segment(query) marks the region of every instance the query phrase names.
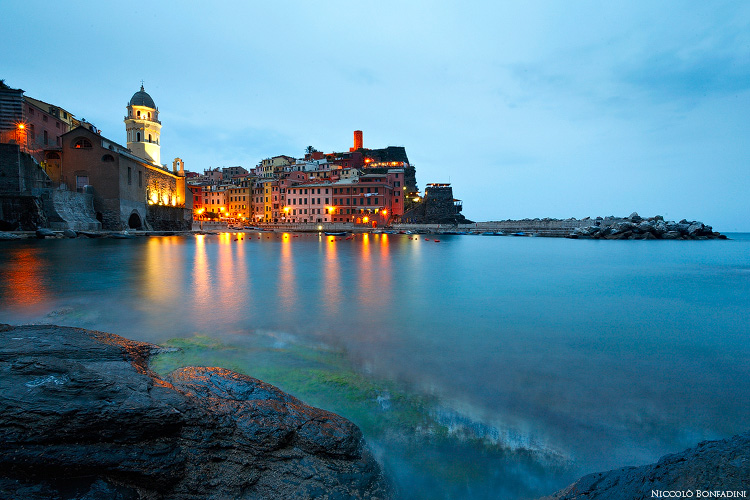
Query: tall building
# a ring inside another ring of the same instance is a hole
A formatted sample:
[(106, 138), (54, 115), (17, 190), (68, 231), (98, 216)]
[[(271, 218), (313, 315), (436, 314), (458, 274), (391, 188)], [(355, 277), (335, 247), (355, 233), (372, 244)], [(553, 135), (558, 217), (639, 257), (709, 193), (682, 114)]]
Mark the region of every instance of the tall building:
[(150, 95), (144, 89), (142, 84), (140, 90), (133, 95), (127, 106), (128, 115), (124, 119), (127, 136), (127, 148), (131, 150), (133, 154), (155, 165), (160, 165), (160, 137), (161, 123), (158, 119), (159, 111)]

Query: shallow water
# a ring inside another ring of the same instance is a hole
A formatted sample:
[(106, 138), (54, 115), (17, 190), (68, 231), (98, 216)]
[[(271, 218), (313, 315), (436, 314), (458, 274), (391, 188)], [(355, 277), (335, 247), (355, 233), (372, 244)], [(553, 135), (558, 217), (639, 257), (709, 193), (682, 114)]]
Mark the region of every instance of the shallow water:
[(363, 428), (368, 441), (405, 498), (530, 498), (550, 493), (586, 472), (649, 462), (707, 439), (724, 437), (746, 430), (750, 409), (750, 235), (736, 233), (731, 241), (607, 241), (475, 236), (443, 236), (439, 243), (405, 235), (360, 235), (351, 240), (312, 235), (249, 233), (242, 239), (228, 233), (215, 236), (167, 237), (127, 240), (91, 239), (0, 242), (0, 323), (46, 322), (105, 330), (139, 340), (180, 345), (182, 352), (157, 358), (153, 367), (164, 372), (182, 364), (222, 365), (264, 379), (310, 403), (344, 414)]

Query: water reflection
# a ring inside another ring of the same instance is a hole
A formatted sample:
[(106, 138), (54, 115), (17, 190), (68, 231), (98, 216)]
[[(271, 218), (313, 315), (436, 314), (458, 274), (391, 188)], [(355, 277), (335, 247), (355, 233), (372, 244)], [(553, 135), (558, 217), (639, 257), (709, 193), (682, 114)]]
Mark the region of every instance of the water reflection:
[(280, 252), (280, 263), (278, 277), (278, 296), (283, 307), (287, 310), (291, 310), (295, 308), (297, 300), (295, 268), (292, 249), (293, 245), (290, 238), (282, 238)]
[(323, 289), (324, 305), (326, 312), (329, 316), (336, 316), (339, 312), (339, 305), (342, 300), (342, 287), (340, 271), (340, 263), (338, 259), (337, 248), (338, 244), (332, 238), (328, 238), (324, 249), (325, 255), (323, 279), (321, 285)]
[(195, 253), (192, 268), (192, 278), (193, 304), (199, 308), (206, 308), (210, 303), (210, 283), (212, 279), (212, 270), (209, 265), (206, 247), (206, 235), (196, 235), (195, 240)]
[(0, 270), (3, 291), (1, 295), (8, 306), (27, 308), (42, 304), (51, 299), (45, 280), (45, 269), (48, 265), (43, 260), (43, 254), (41, 249), (32, 247), (24, 247), (20, 248), (9, 248), (6, 259), (10, 263)]

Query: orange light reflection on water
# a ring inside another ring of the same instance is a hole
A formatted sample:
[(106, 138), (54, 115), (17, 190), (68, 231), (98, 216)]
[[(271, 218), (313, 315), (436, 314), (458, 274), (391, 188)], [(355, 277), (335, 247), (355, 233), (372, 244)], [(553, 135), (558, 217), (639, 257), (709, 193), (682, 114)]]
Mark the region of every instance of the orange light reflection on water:
[(296, 283), (295, 270), (292, 249), (292, 243), (290, 238), (282, 238), (281, 242), (279, 274), (279, 286), (278, 290), (280, 301), (285, 308), (292, 308), (297, 304)]
[(145, 271), (143, 285), (143, 290), (145, 297), (152, 307), (165, 307), (173, 303), (175, 291), (183, 290), (185, 283), (185, 266), (184, 253), (178, 237), (150, 237), (146, 246)]
[(45, 285), (44, 276), (44, 263), (41, 259), (41, 251), (37, 248), (29, 247), (25, 248), (9, 248), (7, 262), (13, 263), (2, 274), (6, 291), (3, 298), (10, 305), (21, 307), (26, 307), (40, 304), (49, 300), (51, 296)]
[(341, 292), (342, 287), (337, 254), (337, 243), (332, 238), (328, 238), (324, 249), (325, 255), (325, 261), (323, 279), (323, 285), (324, 289), (323, 293), (325, 309), (329, 315), (335, 315), (339, 313), (339, 304), (342, 299)]

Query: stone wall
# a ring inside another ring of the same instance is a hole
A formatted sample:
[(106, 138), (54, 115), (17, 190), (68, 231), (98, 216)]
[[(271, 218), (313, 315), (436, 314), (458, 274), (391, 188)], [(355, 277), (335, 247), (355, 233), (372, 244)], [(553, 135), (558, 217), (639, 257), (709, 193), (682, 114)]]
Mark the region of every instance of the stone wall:
[(84, 193), (60, 189), (47, 189), (42, 192), (40, 196), (47, 216), (50, 229), (57, 230), (71, 229), (75, 231), (94, 231), (102, 229), (102, 225), (96, 218), (93, 206), (93, 195), (89, 193)]
[(149, 227), (154, 230), (159, 231), (190, 231), (192, 228), (192, 210), (184, 208), (153, 205), (148, 205), (146, 209), (146, 220)]
[(48, 226), (48, 220), (43, 210), (41, 200), (37, 197), (28, 195), (8, 194), (0, 194), (0, 231), (14, 231), (16, 230), (29, 231)]
[(32, 190), (37, 188), (46, 187), (50, 185), (48, 177), (44, 171), (29, 154), (20, 151), (18, 145), (14, 144), (0, 144), (0, 193), (11, 194), (31, 194)]

